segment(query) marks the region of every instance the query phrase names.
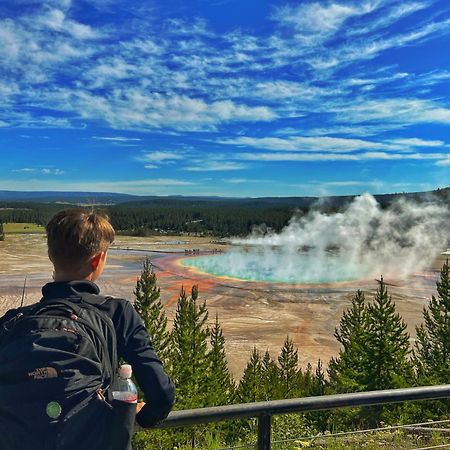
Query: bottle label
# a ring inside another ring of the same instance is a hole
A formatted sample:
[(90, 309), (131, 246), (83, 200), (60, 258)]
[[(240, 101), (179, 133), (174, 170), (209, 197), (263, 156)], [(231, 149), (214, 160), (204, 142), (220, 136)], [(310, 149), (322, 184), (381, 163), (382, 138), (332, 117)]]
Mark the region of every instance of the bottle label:
[(117, 391), (113, 392), (113, 399), (128, 403), (137, 403), (137, 396), (136, 394), (131, 392), (130, 392)]

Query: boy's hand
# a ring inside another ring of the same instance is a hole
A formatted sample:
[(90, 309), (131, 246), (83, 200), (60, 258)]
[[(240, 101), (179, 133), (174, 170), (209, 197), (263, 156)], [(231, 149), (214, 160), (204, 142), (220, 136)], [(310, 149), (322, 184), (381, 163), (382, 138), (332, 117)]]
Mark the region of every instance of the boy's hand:
[(145, 402), (138, 402), (136, 405), (136, 413), (137, 415), (144, 406), (145, 406)]

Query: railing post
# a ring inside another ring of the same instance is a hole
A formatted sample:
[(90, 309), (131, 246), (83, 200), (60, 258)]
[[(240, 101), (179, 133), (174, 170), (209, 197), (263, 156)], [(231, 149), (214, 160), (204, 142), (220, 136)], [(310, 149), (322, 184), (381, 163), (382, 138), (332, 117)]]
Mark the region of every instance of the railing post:
[(258, 417), (258, 437), (257, 450), (271, 450), (271, 415), (262, 415)]

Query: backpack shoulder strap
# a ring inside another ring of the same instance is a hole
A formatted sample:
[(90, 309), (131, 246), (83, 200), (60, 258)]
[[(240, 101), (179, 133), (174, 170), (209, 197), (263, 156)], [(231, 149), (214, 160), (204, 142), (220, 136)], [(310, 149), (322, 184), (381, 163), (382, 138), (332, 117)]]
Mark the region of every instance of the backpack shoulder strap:
[(99, 317), (102, 322), (107, 328), (110, 339), (109, 344), (111, 369), (114, 375), (118, 367), (118, 363), (117, 340), (116, 331), (111, 317), (105, 312), (101, 310), (98, 306), (103, 305), (109, 298), (98, 295), (86, 293), (81, 293), (80, 298), (81, 302), (80, 305), (85, 308), (95, 312), (96, 316)]
[(77, 303), (64, 298), (47, 299), (43, 298), (30, 312), (32, 314), (42, 314), (47, 310), (54, 309), (58, 305), (62, 305), (73, 311), (77, 316), (82, 317), (82, 310)]

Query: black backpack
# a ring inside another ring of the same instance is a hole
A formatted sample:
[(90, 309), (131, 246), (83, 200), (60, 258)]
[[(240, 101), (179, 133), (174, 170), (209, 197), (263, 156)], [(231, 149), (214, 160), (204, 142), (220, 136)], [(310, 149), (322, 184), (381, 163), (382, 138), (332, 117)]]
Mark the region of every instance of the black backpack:
[[(20, 308), (15, 316), (6, 322), (0, 330), (0, 450), (103, 450), (117, 447), (118, 442), (114, 432), (120, 405), (112, 401), (111, 386), (114, 381), (118, 363), (116, 337), (112, 319), (91, 303), (88, 295), (74, 301), (66, 299), (45, 299), (31, 307)], [(97, 304), (106, 299), (99, 296), (92, 296)], [(127, 425), (132, 429), (133, 416)], [(122, 406), (134, 409), (134, 404)], [(117, 448), (127, 448), (129, 443)], [(131, 433), (124, 440), (129, 440)], [(129, 415), (130, 409), (124, 412)]]

